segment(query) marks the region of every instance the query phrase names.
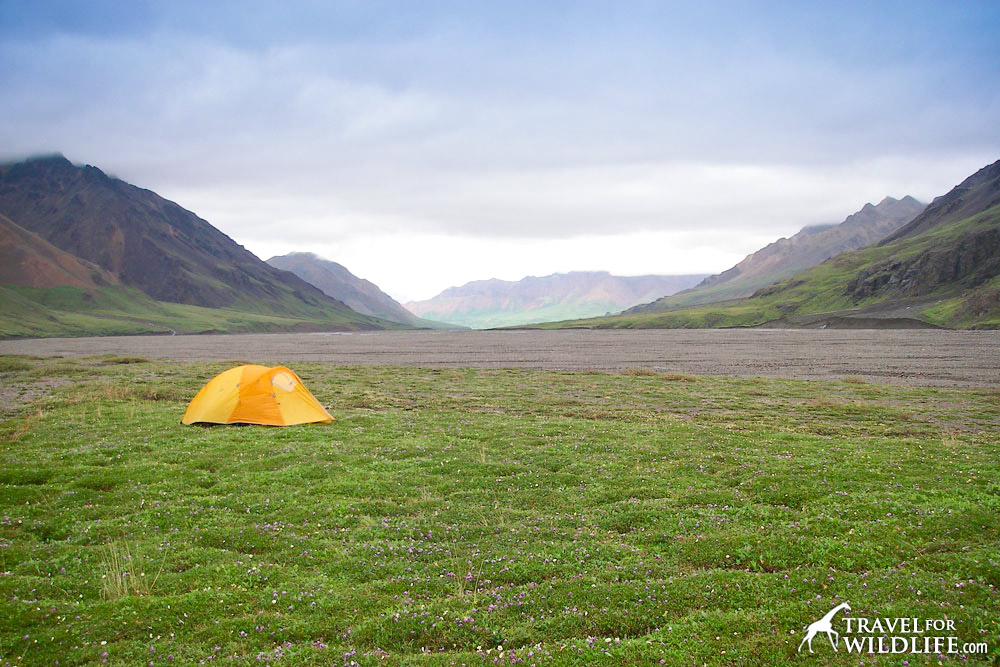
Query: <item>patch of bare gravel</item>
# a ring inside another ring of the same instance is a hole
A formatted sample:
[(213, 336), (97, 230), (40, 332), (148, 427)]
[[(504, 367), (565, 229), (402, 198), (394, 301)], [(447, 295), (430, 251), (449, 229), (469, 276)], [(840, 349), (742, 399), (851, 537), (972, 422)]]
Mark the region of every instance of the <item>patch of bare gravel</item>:
[(817, 379), (862, 378), (869, 381), (926, 386), (977, 386), (1000, 387), (1000, 331), (731, 329), (725, 330), (416, 331), (392, 332), (121, 337), (0, 341), (0, 354), (61, 355), (75, 357), (103, 354), (131, 355), (188, 361), (207, 360), (251, 360), (263, 363), (327, 362), (342, 365), (399, 365), (433, 367), (524, 368), (617, 371), (632, 368), (646, 368), (661, 372), (707, 375)]
[(24, 405), (49, 396), (54, 388), (71, 384), (69, 379), (58, 377), (47, 377), (28, 382), (12, 382), (6, 378), (0, 377), (0, 415), (8, 415)]

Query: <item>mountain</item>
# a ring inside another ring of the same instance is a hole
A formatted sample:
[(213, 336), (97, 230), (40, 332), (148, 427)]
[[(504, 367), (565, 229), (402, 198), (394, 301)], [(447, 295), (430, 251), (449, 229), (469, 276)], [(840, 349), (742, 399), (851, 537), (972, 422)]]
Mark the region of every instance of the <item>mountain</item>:
[(750, 297), (733, 301), (680, 307), (659, 312), (633, 313), (612, 317), (553, 323), (548, 328), (611, 327), (652, 327), (685, 328), (732, 326), (848, 327), (860, 328), (904, 327), (1000, 328), (1000, 160), (968, 177), (947, 194), (937, 198), (916, 218), (877, 244), (837, 256), (775, 284), (760, 289)]
[(693, 288), (657, 301), (632, 308), (629, 312), (654, 312), (680, 306), (723, 301), (749, 296), (762, 287), (773, 284), (802, 270), (817, 265), (831, 257), (878, 242), (906, 224), (924, 210), (926, 206), (909, 195), (899, 199), (886, 197), (877, 205), (868, 204), (838, 224), (806, 227), (792, 237), (780, 239), (749, 255), (735, 266), (721, 273), (709, 277)]
[(918, 216), (882, 241), (883, 245), (902, 239), (912, 238), (948, 223), (968, 218), (992, 208), (1000, 203), (1000, 159), (978, 171), (946, 194), (937, 198)]
[(84, 288), (94, 288), (118, 284), (118, 279), (100, 267), (60, 250), (37, 235), (24, 229), (5, 216), (0, 215), (0, 285), (7, 284), (33, 288), (50, 288), (60, 286), (70, 286)]
[(470, 282), (460, 287), (453, 287), (428, 300), (407, 303), (406, 307), (418, 316), (476, 328), (485, 328), (542, 322), (575, 317), (585, 317), (620, 311), (625, 308), (696, 284), (704, 275), (659, 276), (653, 275), (626, 277), (614, 276), (607, 272), (571, 272), (540, 277), (527, 277), (519, 281), (507, 281), (495, 279)]
[(209, 307), (235, 307), (293, 315), (344, 308), (296, 276), (275, 270), (201, 218), (154, 193), (110, 177), (94, 166), (77, 167), (59, 155), (0, 167), (0, 213), (63, 250), (107, 269), (122, 283), (137, 288), (156, 300)]
[(312, 253), (294, 252), (283, 256), (275, 256), (265, 261), (271, 266), (292, 273), (358, 312), (419, 328), (448, 328), (448, 325), (421, 319), (406, 309), (370, 281), (357, 277), (346, 268), (338, 263), (323, 259)]
[(151, 192), (110, 177), (94, 166), (76, 166), (60, 155), (0, 165), (0, 215), (4, 215), (5, 261), (3, 304), (17, 304), (18, 315), (39, 309), (37, 327), (25, 326), (5, 307), (0, 335), (81, 335), (89, 333), (136, 333), (158, 331), (314, 330), (400, 328), (396, 324), (356, 312), (291, 273), (272, 268), (195, 214)]

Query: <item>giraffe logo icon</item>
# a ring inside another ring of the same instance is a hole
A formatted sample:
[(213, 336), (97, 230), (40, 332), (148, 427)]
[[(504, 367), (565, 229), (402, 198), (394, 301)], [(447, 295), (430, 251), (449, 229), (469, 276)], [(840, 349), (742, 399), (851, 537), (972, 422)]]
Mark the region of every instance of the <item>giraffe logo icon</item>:
[(837, 645), (839, 642), (839, 634), (832, 628), (832, 620), (837, 613), (842, 610), (850, 611), (851, 609), (847, 602), (843, 602), (834, 607), (820, 619), (812, 623), (807, 627), (805, 636), (799, 646), (797, 651), (801, 651), (803, 645), (808, 645), (809, 653), (813, 652), (811, 644), (813, 638), (820, 632), (826, 633), (834, 651), (838, 650)]

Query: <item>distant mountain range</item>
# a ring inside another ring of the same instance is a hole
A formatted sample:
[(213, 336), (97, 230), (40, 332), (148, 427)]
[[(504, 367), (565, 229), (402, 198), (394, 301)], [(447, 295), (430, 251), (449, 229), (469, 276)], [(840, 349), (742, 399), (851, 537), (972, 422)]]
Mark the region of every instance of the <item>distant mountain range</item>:
[(974, 173), (948, 193), (936, 198), (921, 213), (877, 243), (857, 250), (845, 252), (739, 300), (672, 307), (662, 301), (654, 308), (615, 316), (546, 324), (546, 328), (628, 328), (651, 327), (684, 328), (741, 326), (842, 327), (896, 327), (1000, 328), (1000, 160)]
[(60, 155), (0, 166), (0, 208), (4, 267), (0, 293), (0, 336), (65, 335), (183, 331), (308, 330), (400, 328), (397, 324), (356, 312), (291, 273), (271, 267), (195, 214), (151, 192), (110, 177), (94, 166), (76, 166)]
[(669, 294), (698, 283), (705, 275), (676, 275), (614, 276), (607, 272), (572, 272), (541, 277), (527, 277), (516, 282), (494, 279), (471, 282), (459, 287), (451, 287), (429, 300), (408, 302), (405, 307), (420, 317), (476, 328), (487, 328), (540, 322), (618, 312), (625, 308)]
[(267, 260), (268, 264), (276, 268), (291, 272), (335, 299), (343, 302), (357, 312), (373, 316), (419, 328), (455, 328), (455, 325), (448, 325), (419, 318), (397, 302), (370, 281), (357, 277), (346, 268), (338, 263), (323, 259), (312, 253), (304, 252), (295, 252), (286, 255), (273, 257)]
[(868, 204), (839, 224), (808, 226), (789, 238), (782, 238), (751, 254), (738, 264), (724, 272), (707, 278), (693, 288), (648, 304), (633, 307), (629, 312), (654, 312), (672, 307), (730, 300), (749, 296), (762, 287), (772, 284), (844, 252), (861, 248), (883, 239), (924, 210), (926, 206), (909, 195), (899, 199), (886, 197), (877, 205)]

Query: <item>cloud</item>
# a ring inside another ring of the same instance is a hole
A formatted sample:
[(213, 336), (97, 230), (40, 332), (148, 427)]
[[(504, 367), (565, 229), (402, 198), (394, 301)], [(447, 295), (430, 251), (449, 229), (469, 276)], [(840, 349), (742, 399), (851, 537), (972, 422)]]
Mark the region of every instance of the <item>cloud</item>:
[(693, 231), (743, 234), (751, 231), (775, 237), (790, 234), (807, 224), (838, 222), (869, 202), (876, 203), (887, 195), (901, 197), (909, 193), (927, 202), (985, 163), (982, 158), (967, 158), (963, 161), (909, 160), (877, 160), (836, 167), (673, 163), (453, 173), (444, 178), (438, 173), (415, 174), (392, 184), (359, 181), (331, 192), (316, 184), (290, 196), (286, 186), (264, 186), (256, 192), (178, 189), (173, 194), (225, 230), (263, 239), (276, 228), (282, 230), (281, 238), (307, 244), (319, 238), (338, 242), (360, 233), (425, 233), (497, 238), (563, 238), (586, 235), (614, 235), (642, 231)]
[(838, 7), (729, 3), (701, 6), (638, 2), (623, 9), (604, 3), (299, 3), (289, 12), (274, 3), (144, 3), (119, 15), (67, 5), (66, 11), (8, 12), (0, 24), (0, 145), (6, 157), (56, 150), (174, 199), (251, 247), (362, 247), (361, 239), (403, 239), (429, 253), (470, 238), (463, 252), (482, 251), (491, 242), (577, 253), (582, 267), (596, 241), (562, 244), (573, 239), (660, 240), (664, 268), (679, 262), (675, 239), (696, 234), (710, 248), (723, 237), (746, 251), (719, 250), (715, 257), (725, 261), (809, 223), (839, 221), (868, 201), (909, 194), (925, 199), (941, 193), (1000, 153), (1000, 90), (988, 84), (1000, 76), (995, 40), (999, 11), (992, 3), (964, 3), (962, 9), (916, 2)]
[[(430, 234), (356, 235), (337, 243), (315, 243), (308, 246), (315, 253), (343, 264), (353, 272), (371, 280), (401, 302), (430, 298), (448, 287), (479, 279), (495, 278), (517, 280), (529, 275), (539, 276), (576, 270), (607, 270), (617, 275), (706, 273), (727, 268), (745, 256), (730, 235), (713, 232), (706, 235), (689, 232), (638, 232), (611, 236), (584, 235), (558, 239), (546, 238), (493, 238)], [(275, 243), (269, 240), (260, 245), (252, 241), (247, 246), (265, 258), (303, 248), (295, 242)], [(401, 266), (408, 269), (403, 277), (394, 267)], [(759, 236), (761, 244), (768, 242)]]

